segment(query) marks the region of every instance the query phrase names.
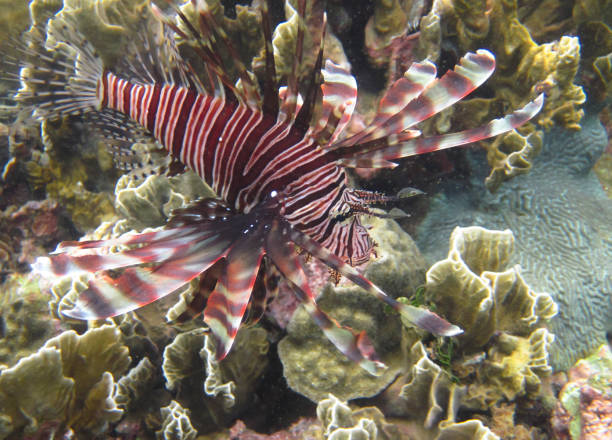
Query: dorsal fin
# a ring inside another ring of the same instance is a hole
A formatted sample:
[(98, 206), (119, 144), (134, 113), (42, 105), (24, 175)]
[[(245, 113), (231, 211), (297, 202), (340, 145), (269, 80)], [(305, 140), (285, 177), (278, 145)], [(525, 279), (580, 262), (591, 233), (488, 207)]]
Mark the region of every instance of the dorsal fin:
[(197, 28), (180, 9), (169, 0), (166, 1), (172, 8), (179, 18), (180, 22), (187, 28), (187, 33), (183, 32), (175, 23), (158, 8), (152, 4), (151, 7), (154, 14), (179, 36), (188, 41), (195, 40), (195, 46), (190, 46), (200, 58), (201, 58), (208, 77), (208, 89), (214, 87), (216, 96), (227, 99), (232, 99), (241, 101), (245, 101), (243, 94), (240, 90), (236, 88), (231, 79), (226, 73), (220, 56), (215, 51), (210, 38), (210, 33), (206, 23), (202, 20), (199, 20), (199, 25)]
[(377, 168), (395, 166), (392, 160), (468, 144), (499, 135), (518, 127), (528, 121), (540, 111), (543, 105), (545, 95), (541, 94), (534, 100), (512, 113), (501, 118), (493, 120), (486, 124), (479, 127), (458, 132), (429, 137), (404, 140), (390, 143), (386, 137), (385, 144), (370, 146), (357, 145), (356, 146), (335, 150), (344, 154), (337, 164), (347, 167)]
[(384, 97), (375, 120), (372, 124), (359, 133), (335, 144), (333, 148), (346, 147), (371, 141), (400, 133), (425, 120), (460, 100), (482, 84), (494, 72), (495, 62), (494, 56), (488, 51), (482, 49), (474, 53), (467, 53), (455, 67), (447, 72), (440, 78), (435, 78), (435, 70), (432, 71), (432, 63), (415, 63), (406, 73), (406, 77), (396, 81)]
[(307, 91), (304, 97), (304, 102), (297, 115), (294, 124), (306, 131), (311, 124), (312, 117), (317, 100), (320, 94), (320, 87), (322, 76), (321, 71), (323, 56), (325, 32), (327, 20), (326, 15), (321, 7), (316, 12), (314, 7), (321, 4), (318, 2), (314, 2), (311, 13), (321, 17), (319, 21), (315, 17), (311, 17), (311, 25), (309, 29), (312, 35), (318, 35), (319, 41), (319, 48), (317, 57), (309, 79), (309, 83)]
[(314, 128), (314, 136), (320, 145), (327, 145), (334, 142), (350, 121), (353, 112), (356, 104), (357, 94), (357, 86), (355, 78), (351, 75), (349, 70), (339, 65), (337, 65), (330, 60), (326, 60), (325, 68), (322, 72), (324, 81), (321, 86), (321, 90), (323, 95), (321, 106), (321, 113), (318, 119), (317, 124)]
[(295, 51), (291, 70), (287, 79), (287, 85), (284, 91), (284, 96), (281, 96), (281, 101), (279, 115), (287, 122), (292, 121), (294, 117), (298, 103), (298, 68), (302, 61), (305, 24), (303, 17), (306, 5), (304, 0), (299, 0), (297, 10), (287, 1), (285, 1), (285, 9), (287, 17), (287, 21), (277, 26), (275, 33), (280, 34), (285, 26), (289, 28), (297, 27)]
[(260, 102), (260, 98), (258, 86), (253, 80), (224, 29), (216, 21), (210, 10), (209, 6), (205, 0), (192, 0), (192, 3), (200, 17), (201, 26), (206, 26), (210, 36), (209, 40), (214, 51), (221, 53), (227, 52), (232, 59), (233, 65), (237, 72), (243, 92), (242, 96), (247, 105), (253, 107), (257, 107)]
[(278, 85), (276, 77), (276, 69), (274, 57), (274, 51), (272, 43), (272, 37), (271, 24), (267, 0), (264, 0), (261, 5), (262, 25), (264, 37), (265, 70), (264, 89), (264, 96), (262, 106), (264, 113), (276, 118), (278, 116), (279, 106)]

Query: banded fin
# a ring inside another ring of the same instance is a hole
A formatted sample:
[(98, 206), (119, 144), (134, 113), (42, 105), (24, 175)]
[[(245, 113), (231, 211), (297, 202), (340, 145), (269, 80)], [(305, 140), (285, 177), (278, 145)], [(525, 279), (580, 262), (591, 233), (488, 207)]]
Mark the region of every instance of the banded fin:
[[(187, 208), (177, 210), (165, 229), (138, 234), (130, 233), (116, 239), (66, 243), (58, 247), (57, 253), (38, 259), (32, 266), (36, 272), (58, 276), (88, 273), (93, 275), (86, 290), (79, 295), (75, 308), (64, 313), (68, 316), (80, 319), (98, 319), (117, 315), (133, 310), (169, 294), (193, 279), (229, 253), (237, 237), (236, 232), (243, 229), (244, 217), (230, 214), (223, 205), (214, 200), (204, 199)], [(109, 248), (118, 245), (132, 247), (116, 253), (108, 253)]]
[[(431, 80), (435, 71), (430, 63), (426, 64), (417, 64), (416, 74), (407, 82), (400, 79), (394, 84), (383, 99), (384, 107), (379, 110), (375, 124), (368, 127), (361, 132), (332, 146), (334, 148), (353, 146), (358, 149), (360, 144), (398, 134), (425, 120), (457, 102), (477, 88), (493, 73), (495, 66), (495, 58), (489, 51), (481, 49), (474, 53), (467, 53), (453, 69), (446, 72), (440, 79)], [(397, 107), (402, 107), (401, 111), (391, 114)], [(396, 100), (401, 103), (395, 105)], [(420, 90), (424, 84), (424, 89)]]
[[(220, 56), (210, 47), (209, 34), (205, 22), (199, 20), (199, 27), (194, 26), (180, 8), (175, 5), (170, 1), (166, 1), (179, 18), (180, 22), (187, 28), (187, 33), (183, 32), (173, 20), (162, 12), (156, 5), (151, 4), (151, 9), (154, 15), (177, 35), (186, 40), (195, 40), (196, 45), (192, 48), (203, 61), (203, 68), (205, 71), (203, 86), (207, 93), (222, 99), (243, 100), (241, 93), (235, 86), (232, 81), (226, 73)], [(182, 6), (187, 7), (187, 3)]]
[(322, 72), (323, 76), (323, 82), (321, 86), (322, 93), (321, 114), (314, 128), (313, 136), (320, 145), (326, 146), (334, 143), (343, 131), (350, 121), (356, 104), (357, 96), (357, 84), (355, 79), (350, 73), (348, 69), (334, 63), (330, 60), (326, 60), (325, 67)]
[(174, 31), (162, 20), (156, 14), (157, 9), (152, 5), (151, 9), (147, 9), (138, 25), (138, 29), (127, 45), (126, 52), (117, 65), (113, 67), (112, 72), (132, 83), (143, 85), (152, 84), (171, 84), (195, 90), (199, 93), (205, 93), (206, 89), (197, 76), (188, 62), (183, 59), (176, 46)]
[(245, 326), (252, 326), (258, 323), (263, 316), (269, 303), (275, 299), (279, 290), (279, 283), (281, 275), (273, 264), (271, 264), (268, 258), (264, 257), (252, 292), (250, 301), (242, 324)]
[(202, 35), (206, 37), (208, 42), (214, 51), (218, 53), (228, 53), (232, 60), (233, 66), (237, 71), (241, 87), (239, 96), (248, 105), (253, 108), (257, 108), (261, 100), (259, 93), (258, 85), (255, 83), (241, 60), (237, 51), (222, 27), (217, 23), (211, 12), (206, 0), (192, 0), (192, 4), (199, 15), (199, 21)]
[[(287, 80), (287, 84), (285, 96), (281, 103), (279, 117), (286, 122), (290, 122), (293, 120), (297, 110), (296, 110), (298, 98), (298, 67), (302, 64), (304, 38), (305, 28), (304, 15), (306, 7), (306, 0), (299, 0), (297, 10), (287, 1), (285, 1), (285, 11), (288, 16), (286, 26), (297, 26), (295, 55), (291, 72)], [(280, 24), (275, 30), (275, 35), (281, 28)]]
[(272, 42), (272, 36), (271, 23), (267, 0), (261, 2), (262, 27), (264, 38), (265, 72), (264, 87), (264, 96), (262, 106), (263, 113), (269, 115), (275, 119), (278, 117), (279, 105), (278, 86), (276, 76), (276, 69), (274, 55), (274, 50)]
[(223, 359), (230, 350), (240, 326), (248, 305), (264, 253), (262, 232), (254, 231), (244, 236), (239, 238), (227, 255), (225, 268), (218, 280), (216, 287), (210, 295), (204, 313), (204, 320), (211, 330), (217, 346), (216, 355), (219, 360)]
[[(309, 130), (314, 112), (320, 93), (320, 86), (322, 79), (322, 74), (321, 70), (323, 58), (325, 31), (327, 24), (327, 17), (322, 8), (320, 2), (312, 2), (311, 13), (309, 16), (309, 28), (311, 35), (319, 37), (319, 47), (315, 63), (309, 78), (303, 104), (295, 118), (294, 124), (305, 132)], [(316, 20), (316, 24), (312, 23)]]
[(225, 264), (225, 260), (219, 260), (203, 273), (200, 277), (197, 290), (193, 293), (193, 297), (187, 306), (186, 310), (174, 320), (179, 323), (183, 323), (193, 319), (200, 315), (204, 311), (209, 297), (216, 287), (218, 279), (221, 275)]
[(316, 302), (315, 297), (308, 284), (306, 277), (288, 236), (283, 231), (289, 225), (277, 226), (266, 237), (265, 247), (268, 256), (282, 274), (288, 280), (293, 291), (315, 323), (319, 326), (325, 335), (338, 349), (342, 353), (373, 375), (380, 375), (386, 367), (379, 359), (371, 342), (364, 331), (358, 333), (347, 327), (342, 326), (319, 308)]
[(540, 94), (535, 100), (530, 102), (520, 109), (502, 118), (496, 119), (482, 126), (476, 128), (449, 134), (413, 139), (363, 153), (349, 151), (346, 157), (339, 160), (338, 164), (347, 167), (376, 168), (381, 167), (394, 167), (392, 160), (454, 147), (475, 142), (502, 134), (522, 125), (535, 116), (542, 108), (544, 101), (544, 95)]
[(436, 335), (443, 336), (454, 336), (464, 332), (458, 327), (450, 323), (436, 314), (428, 310), (400, 303), (387, 295), (379, 288), (360, 274), (355, 269), (305, 234), (288, 225), (286, 227), (289, 238), (304, 250), (327, 265), (334, 270), (338, 272), (357, 285), (373, 295), (397, 311), (408, 321), (419, 327)]

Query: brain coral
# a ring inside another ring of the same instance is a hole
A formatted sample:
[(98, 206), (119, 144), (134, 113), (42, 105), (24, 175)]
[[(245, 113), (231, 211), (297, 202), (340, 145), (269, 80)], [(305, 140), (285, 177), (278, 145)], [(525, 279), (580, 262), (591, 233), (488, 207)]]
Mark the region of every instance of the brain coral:
[(582, 131), (574, 132), (556, 128), (545, 134), (543, 152), (536, 160), (530, 173), (505, 184), (496, 195), (487, 194), (482, 181), (483, 157), (478, 152), (471, 155), (473, 174), (468, 182), (449, 180), (432, 200), (431, 209), (417, 231), (417, 243), (426, 256), (434, 262), (442, 257), (448, 235), (457, 224), (473, 224), (496, 229), (511, 229), (515, 237), (515, 258), (522, 268), (521, 276), (535, 289), (549, 292), (559, 307), (559, 313), (549, 328), (555, 335), (556, 341), (550, 354), (550, 361), (555, 369), (567, 369), (587, 352), (605, 341), (606, 331), (612, 330), (612, 259), (612, 233), (611, 229), (612, 205), (591, 170), (592, 166), (607, 145), (607, 136), (598, 119), (596, 109), (591, 109), (582, 121)]

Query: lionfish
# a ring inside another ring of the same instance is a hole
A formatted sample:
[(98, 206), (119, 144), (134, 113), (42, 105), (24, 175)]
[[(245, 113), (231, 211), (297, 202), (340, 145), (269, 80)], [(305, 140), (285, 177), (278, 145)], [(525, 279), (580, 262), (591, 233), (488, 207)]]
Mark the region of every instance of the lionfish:
[[(320, 2), (309, 2), (310, 16), (305, 18), (306, 0), (298, 0), (295, 60), (282, 88), (276, 70), (270, 18), (266, 2), (261, 2), (265, 76), (259, 83), (239, 59), (237, 49), (213, 16), (205, 0), (191, 0), (196, 22), (186, 16), (183, 10), (174, 6), (172, 16), (151, 5), (160, 36), (144, 36), (132, 43), (134, 55), (110, 70), (68, 17), (48, 31), (58, 44), (48, 51), (41, 40), (22, 49), (29, 60), (22, 63), (22, 86), (15, 96), (39, 120), (78, 114), (104, 131), (116, 149), (129, 156), (129, 145), (144, 132), (161, 144), (173, 160), (198, 174), (214, 191), (217, 197), (197, 200), (185, 208), (175, 210), (163, 228), (106, 239), (60, 243), (54, 253), (37, 259), (32, 269), (47, 276), (90, 274), (88, 285), (65, 316), (80, 319), (100, 319), (129, 312), (162, 298), (200, 276), (199, 287), (183, 318), (202, 315), (217, 345), (217, 358), (225, 358), (242, 323), (257, 323), (281, 275), (323, 333), (341, 352), (373, 375), (385, 368), (366, 334), (341, 325), (319, 308), (304, 271), (300, 253), (307, 253), (396, 310), (405, 320), (436, 335), (454, 336), (462, 330), (429, 310), (397, 302), (353, 268), (370, 259), (375, 246), (359, 216), (374, 213), (368, 206), (391, 198), (348, 187), (346, 168), (393, 168), (394, 160), (478, 141), (514, 129), (532, 118), (543, 106), (542, 95), (515, 112), (480, 127), (456, 133), (425, 137), (414, 127), (474, 91), (494, 72), (495, 58), (487, 49), (467, 54), (450, 70), (438, 78), (435, 64), (428, 61), (415, 63), (386, 90), (370, 123), (354, 135), (345, 134), (356, 104), (357, 84), (347, 68), (322, 58), (326, 17)], [(303, 94), (298, 91), (298, 71), (301, 66), (307, 29), (318, 54)], [(177, 52), (176, 37), (190, 42), (203, 63), (201, 75)], [(237, 83), (228, 73), (237, 72)]]

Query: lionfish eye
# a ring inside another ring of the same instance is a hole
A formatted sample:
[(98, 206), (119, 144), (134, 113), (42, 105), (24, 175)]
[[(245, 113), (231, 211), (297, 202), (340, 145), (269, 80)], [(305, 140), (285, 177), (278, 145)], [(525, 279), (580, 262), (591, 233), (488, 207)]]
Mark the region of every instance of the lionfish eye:
[(352, 218), (354, 215), (354, 211), (349, 208), (347, 208), (343, 210), (331, 211), (330, 215), (333, 221), (339, 223), (348, 223), (348, 220)]

